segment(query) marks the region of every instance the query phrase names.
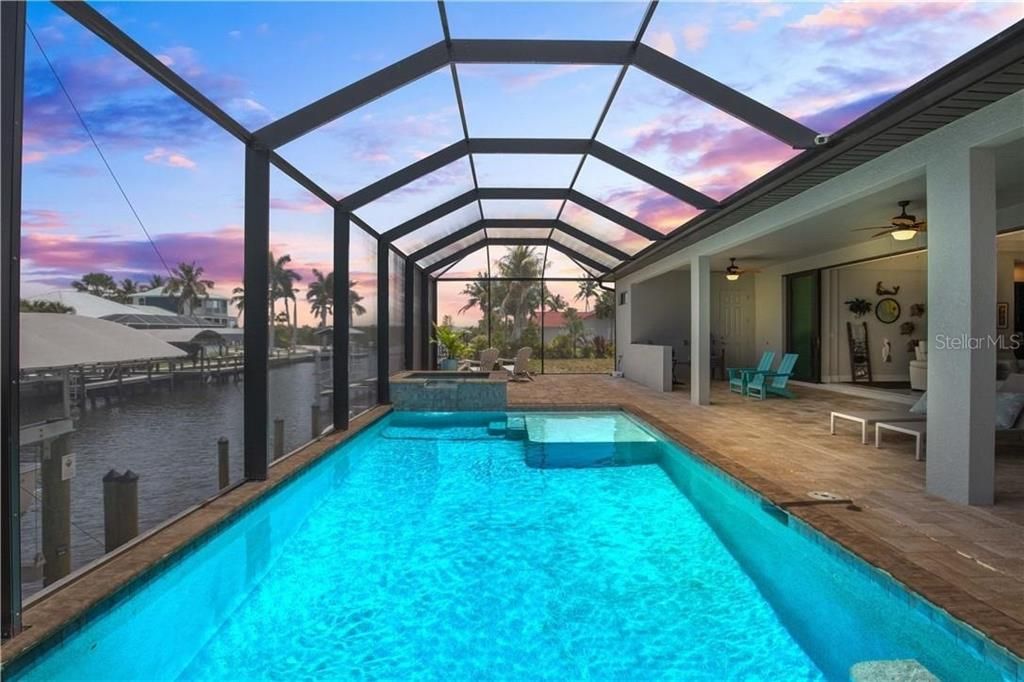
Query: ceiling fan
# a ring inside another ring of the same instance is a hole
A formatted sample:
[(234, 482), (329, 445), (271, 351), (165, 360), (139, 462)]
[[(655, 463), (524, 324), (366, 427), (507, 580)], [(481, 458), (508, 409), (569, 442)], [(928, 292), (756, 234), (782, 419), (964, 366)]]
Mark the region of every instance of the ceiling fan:
[(741, 274), (748, 273), (752, 274), (758, 272), (757, 270), (745, 270), (736, 265), (736, 258), (730, 258), (730, 264), (725, 271), (725, 278), (729, 281), (734, 281), (738, 280)]
[(891, 219), (891, 224), (887, 226), (879, 226), (858, 228), (854, 231), (871, 230), (879, 231), (870, 238), (891, 235), (896, 241), (904, 241), (909, 240), (926, 231), (927, 223), (923, 221), (917, 221), (916, 216), (907, 213), (906, 209), (911, 202), (907, 200), (902, 200), (897, 203), (901, 208), (901, 213)]

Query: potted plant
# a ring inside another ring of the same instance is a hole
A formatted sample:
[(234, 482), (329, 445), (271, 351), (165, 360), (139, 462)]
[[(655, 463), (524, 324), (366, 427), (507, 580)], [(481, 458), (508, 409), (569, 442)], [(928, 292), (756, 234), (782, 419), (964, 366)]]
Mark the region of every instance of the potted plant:
[(460, 357), (464, 356), (467, 350), (467, 346), (463, 340), (461, 332), (453, 327), (446, 325), (435, 325), (435, 329), (434, 338), (431, 342), (440, 346), (446, 350), (446, 358), (442, 359), (439, 364), (440, 370), (452, 371), (458, 369), (458, 361)]
[(872, 310), (872, 304), (863, 298), (855, 298), (850, 300), (844, 301), (850, 312), (854, 314), (857, 318), (861, 318)]

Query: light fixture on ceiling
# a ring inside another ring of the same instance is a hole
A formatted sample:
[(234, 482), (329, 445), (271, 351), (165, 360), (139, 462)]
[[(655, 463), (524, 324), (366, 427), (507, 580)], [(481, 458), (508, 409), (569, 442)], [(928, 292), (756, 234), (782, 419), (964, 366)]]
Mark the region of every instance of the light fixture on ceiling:
[(905, 241), (913, 239), (919, 234), (918, 230), (911, 228), (893, 230), (890, 234), (894, 240), (901, 241)]
[(742, 271), (740, 269), (735, 263), (736, 258), (730, 258), (730, 265), (726, 269), (725, 273), (725, 278), (729, 281), (735, 281), (739, 279)]
[(907, 212), (907, 207), (911, 202), (907, 200), (902, 200), (897, 203), (901, 208), (901, 213), (891, 219), (891, 224), (887, 226), (861, 228), (857, 230), (880, 230), (872, 238), (889, 235), (896, 241), (907, 241), (926, 231), (927, 225), (925, 221), (917, 221), (916, 216)]

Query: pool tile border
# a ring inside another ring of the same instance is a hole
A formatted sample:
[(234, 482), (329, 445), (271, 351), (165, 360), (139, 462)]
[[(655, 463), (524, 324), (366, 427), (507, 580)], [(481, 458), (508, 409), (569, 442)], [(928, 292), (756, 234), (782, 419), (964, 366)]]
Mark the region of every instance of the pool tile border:
[(209, 499), (125, 549), (96, 564), (27, 608), (23, 615), (23, 631), (0, 646), (0, 665), (5, 673), (12, 667), (27, 664), (32, 657), (61, 642), (99, 614), (127, 598), (146, 584), (151, 577), (175, 565), (200, 547), (206, 539), (231, 522), (253, 505), (314, 464), (336, 447), (369, 428), (392, 411), (389, 405), (372, 409), (353, 419), (347, 431), (333, 432), (297, 450), (272, 464), (266, 481), (247, 481)]
[[(814, 537), (819, 544), (831, 541), (867, 564), (858, 568), (879, 570), (892, 580), (891, 588), (903, 599), (909, 599), (914, 607), (924, 612), (934, 622), (952, 633), (962, 642), (1000, 665), (1012, 680), (1024, 681), (1024, 666), (1013, 658), (1024, 659), (1024, 624), (988, 605), (962, 589), (895, 552), (892, 547), (854, 528), (836, 515), (842, 513), (855, 514), (859, 512), (828, 505), (786, 506), (787, 502), (806, 498), (761, 475), (637, 405), (626, 403), (609, 402), (604, 404), (589, 403), (583, 404), (511, 404), (509, 411), (563, 410), (580, 411), (619, 410), (643, 420), (708, 464), (723, 472), (784, 511), (812, 531), (801, 529), (804, 534)], [(829, 550), (835, 554), (839, 550), (832, 545)]]

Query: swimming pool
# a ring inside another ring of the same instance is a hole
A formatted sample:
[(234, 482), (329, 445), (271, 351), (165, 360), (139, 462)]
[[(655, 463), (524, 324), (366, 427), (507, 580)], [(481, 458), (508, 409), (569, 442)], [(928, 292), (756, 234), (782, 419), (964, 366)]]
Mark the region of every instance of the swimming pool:
[(942, 679), (1012, 679), (1012, 658), (984, 657), (985, 641), (792, 519), (765, 511), (761, 499), (632, 418), (620, 413), (504, 415), (394, 413), (339, 448), (47, 653), (4, 675), (16, 679), (255, 679), (259, 678), (500, 679), (847, 680), (853, 663), (889, 659), (916, 659)]

